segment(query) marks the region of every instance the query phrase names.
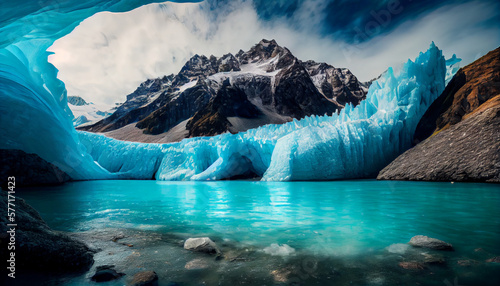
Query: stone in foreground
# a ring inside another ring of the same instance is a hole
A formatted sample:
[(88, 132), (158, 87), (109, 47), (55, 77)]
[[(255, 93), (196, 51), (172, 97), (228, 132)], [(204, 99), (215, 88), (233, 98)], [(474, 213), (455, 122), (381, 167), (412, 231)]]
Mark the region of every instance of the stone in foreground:
[(210, 238), (206, 237), (201, 237), (203, 238), (190, 238), (185, 241), (184, 245), (184, 249), (190, 250), (198, 252), (210, 253), (211, 254), (220, 253), (220, 251), (215, 243)]
[(155, 271), (144, 271), (138, 273), (133, 276), (133, 279), (129, 285), (134, 286), (153, 286), (158, 285), (158, 277)]
[(421, 235), (417, 235), (417, 236), (412, 237), (409, 243), (411, 245), (415, 247), (427, 248), (437, 250), (454, 250), (452, 245), (443, 241), (433, 238), (426, 236)]
[(98, 266), (96, 269), (96, 273), (92, 276), (91, 280), (97, 282), (105, 282), (115, 280), (125, 275), (124, 273), (120, 273), (118, 272), (114, 269), (114, 265), (104, 265), (102, 266)]

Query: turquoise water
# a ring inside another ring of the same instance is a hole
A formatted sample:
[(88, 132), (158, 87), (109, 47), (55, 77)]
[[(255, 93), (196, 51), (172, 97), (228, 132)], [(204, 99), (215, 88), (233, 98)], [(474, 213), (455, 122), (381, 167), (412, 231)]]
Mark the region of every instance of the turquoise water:
[[(389, 255), (387, 249), (394, 244), (407, 243), (412, 236), (421, 234), (437, 238), (453, 244), (456, 251), (449, 255), (448, 269), (442, 273), (452, 283), (456, 277), (473, 282), (475, 270), (468, 269), (472, 274), (462, 278), (463, 269), (458, 268), (457, 261), (461, 259), (474, 259), (482, 263), (481, 277), (493, 275), (486, 280), (486, 284), (499, 282), (496, 273), (500, 268), (484, 262), (488, 257), (500, 255), (500, 186), (493, 184), (405, 182), (361, 180), (355, 181), (312, 182), (262, 182), (240, 181), (198, 182), (119, 181), (90, 181), (70, 183), (56, 187), (26, 189), (18, 194), (39, 211), (47, 223), (54, 229), (76, 233), (97, 231), (105, 228), (161, 234), (173, 234), (181, 238), (197, 236), (209, 236), (218, 242), (230, 242), (240, 248), (264, 249), (274, 243), (286, 244), (296, 251), (289, 256), (307, 255), (321, 259), (338, 259), (347, 261), (356, 257)], [(401, 274), (397, 272), (392, 279)], [(442, 285), (442, 278), (437, 285)]]

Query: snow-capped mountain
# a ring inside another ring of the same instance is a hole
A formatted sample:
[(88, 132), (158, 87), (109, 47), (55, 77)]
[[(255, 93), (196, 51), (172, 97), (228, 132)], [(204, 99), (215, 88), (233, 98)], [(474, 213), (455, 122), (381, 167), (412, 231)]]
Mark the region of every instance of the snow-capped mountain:
[(177, 141), (187, 137), (208, 136), (229, 132), (235, 133), (268, 124), (278, 124), (311, 115), (322, 115), (337, 112), (348, 103), (356, 105), (366, 96), (369, 84), (360, 82), (348, 69), (334, 67), (325, 63), (317, 63), (313, 61), (304, 62), (298, 59), (286, 48), (280, 46), (273, 40), (262, 40), (246, 52), (240, 50), (236, 55), (227, 54), (219, 58), (195, 55), (188, 61), (177, 75), (171, 75), (145, 81), (132, 93), (127, 96), (127, 101), (110, 116), (92, 125), (88, 125), (80, 129), (97, 132), (105, 132), (112, 137), (124, 140), (148, 142), (164, 142)]
[(95, 104), (90, 102), (88, 103), (82, 98), (78, 96), (68, 96), (68, 105), (72, 112), (74, 116), (73, 122), (73, 126), (78, 127), (84, 126), (88, 125), (93, 124), (111, 115), (115, 111), (117, 107), (109, 109), (108, 107), (102, 106), (98, 106)]

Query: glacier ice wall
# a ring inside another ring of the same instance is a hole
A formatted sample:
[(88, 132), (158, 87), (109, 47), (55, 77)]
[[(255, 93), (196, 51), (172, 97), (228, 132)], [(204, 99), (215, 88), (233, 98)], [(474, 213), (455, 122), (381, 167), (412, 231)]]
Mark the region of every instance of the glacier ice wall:
[[(144, 171), (144, 179), (154, 173), (157, 180), (219, 180), (245, 174), (254, 174), (263, 177), (263, 180), (283, 181), (290, 180), (324, 180), (371, 177), (396, 157), (409, 148), (417, 123), (430, 105), (444, 89), (447, 72), (446, 63), (441, 51), (432, 43), (429, 50), (419, 55), (415, 61), (408, 60), (398, 74), (391, 69), (371, 85), (366, 99), (356, 107), (348, 105), (338, 114), (331, 116), (313, 116), (280, 125), (269, 125), (236, 134), (223, 134), (218, 136), (187, 139), (177, 143), (159, 145), (151, 144), (126, 143), (89, 133), (80, 133), (81, 140), (89, 148), (95, 148), (90, 153), (100, 165), (111, 171), (137, 176)], [(145, 165), (140, 168), (132, 167), (139, 161)]]
[(281, 125), (270, 125), (234, 135), (226, 134), (210, 138), (191, 139), (169, 146), (156, 176), (159, 180), (217, 180), (249, 172), (262, 176), (264, 180), (282, 181), (287, 180), (325, 180), (368, 177), (376, 175), (378, 171), (411, 146), (411, 142), (417, 123), (430, 105), (445, 88), (446, 63), (441, 51), (432, 43), (428, 51), (419, 55), (415, 61), (408, 60), (397, 75), (390, 68), (383, 76), (371, 85), (366, 99), (355, 108), (349, 104), (338, 114), (331, 116), (313, 116)]

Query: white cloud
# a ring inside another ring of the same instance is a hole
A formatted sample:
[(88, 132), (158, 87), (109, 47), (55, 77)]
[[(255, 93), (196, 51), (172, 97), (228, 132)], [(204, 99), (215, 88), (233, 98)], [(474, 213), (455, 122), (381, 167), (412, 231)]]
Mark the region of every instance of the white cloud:
[(484, 23), (496, 15), (496, 9), (490, 4), (474, 2), (457, 6), (446, 6), (418, 19), (406, 22), (389, 34), (378, 36), (358, 46), (348, 46), (340, 39), (321, 37), (318, 27), (324, 16), (321, 1), (312, 1), (305, 4), (290, 18), (294, 25), (283, 18), (271, 21), (260, 20), (250, 2), (237, 3), (219, 15), (207, 13), (207, 4), (178, 4), (174, 3), (152, 4), (124, 13), (99, 13), (84, 21), (70, 34), (59, 40), (49, 49), (55, 53), (49, 60), (60, 70), (59, 78), (66, 83), (69, 95), (79, 95), (89, 101), (108, 104), (124, 101), (126, 95), (130, 93), (145, 79), (178, 72), (185, 62), (194, 54), (214, 55), (219, 56), (229, 52), (235, 53), (240, 49), (247, 50), (263, 38), (276, 39), (280, 45), (288, 47), (301, 60), (310, 59), (327, 62), (337, 67), (348, 67), (361, 80), (368, 80), (377, 76), (388, 67), (397, 65), (409, 58), (415, 58), (419, 51), (426, 50), (432, 40), (450, 57), (455, 52), (466, 64), (500, 45), (500, 28), (496, 26), (487, 27)]

